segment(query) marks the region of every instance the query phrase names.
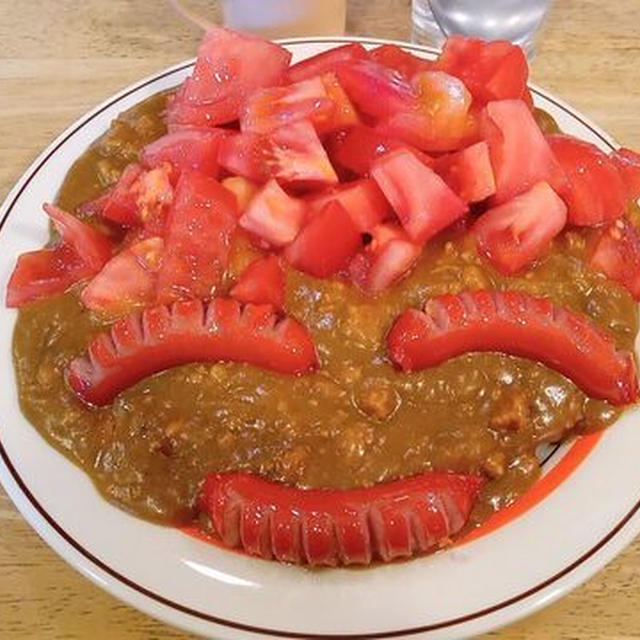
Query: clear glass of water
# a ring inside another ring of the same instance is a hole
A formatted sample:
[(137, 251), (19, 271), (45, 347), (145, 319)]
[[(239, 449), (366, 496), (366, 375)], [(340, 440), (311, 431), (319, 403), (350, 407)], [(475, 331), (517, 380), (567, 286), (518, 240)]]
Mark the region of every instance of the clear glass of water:
[(459, 34), (478, 37), (486, 40), (499, 39), (509, 40), (521, 46), (530, 58), (534, 53), (534, 38), (550, 5), (550, 0), (412, 0), (413, 41), (437, 47), (441, 46), (446, 36), (453, 34)]

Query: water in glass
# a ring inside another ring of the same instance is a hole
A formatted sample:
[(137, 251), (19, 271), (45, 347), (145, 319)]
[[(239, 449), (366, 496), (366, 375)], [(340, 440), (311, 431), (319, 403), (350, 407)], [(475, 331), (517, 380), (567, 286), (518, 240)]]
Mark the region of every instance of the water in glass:
[(413, 0), (412, 8), (413, 34), (414, 41), (434, 46), (440, 46), (446, 35), (456, 33), (488, 39), (507, 39), (522, 46), (529, 56), (533, 53), (534, 38), (548, 8), (551, 0)]

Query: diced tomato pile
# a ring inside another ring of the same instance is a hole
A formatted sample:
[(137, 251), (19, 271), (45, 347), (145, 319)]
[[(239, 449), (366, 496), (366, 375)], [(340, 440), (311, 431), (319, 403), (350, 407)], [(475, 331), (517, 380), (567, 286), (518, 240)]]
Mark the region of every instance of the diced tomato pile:
[[(528, 65), (519, 46), (452, 36), (437, 60), (425, 60), (391, 44), (368, 51), (360, 44), (348, 44), (291, 65), (291, 54), (279, 44), (216, 27), (207, 32), (192, 72), (167, 102), (167, 133), (144, 148), (110, 189), (74, 213), (44, 205), (58, 234), (48, 247), (20, 255), (8, 285), (6, 303), (13, 308), (64, 292), (76, 284), (82, 305), (105, 320), (124, 316), (90, 345), (88, 355), (76, 359), (69, 368), (69, 384), (86, 403), (103, 404), (145, 375), (189, 361), (235, 360), (298, 376), (319, 365), (308, 330), (287, 314), (286, 273), (295, 269), (316, 278), (341, 278), (368, 296), (380, 295), (407, 275), (444, 233), (465, 234), (481, 259), (504, 276), (515, 276), (545, 259), (555, 238), (567, 227), (594, 227), (589, 265), (640, 298), (640, 233), (626, 212), (640, 194), (640, 155), (626, 148), (608, 154), (592, 144), (567, 135), (545, 135), (537, 123), (528, 86)], [(468, 350), (498, 349), (538, 359), (576, 379), (584, 389), (615, 403), (635, 400), (635, 368), (594, 329), (564, 310), (555, 310), (534, 299), (480, 295), (442, 300), (434, 311), (409, 310), (399, 318), (390, 336), (391, 360), (405, 371), (431, 365)], [(239, 237), (248, 238), (261, 255), (238, 270), (230, 268), (232, 247)], [(220, 535), (250, 549), (239, 533), (209, 504)], [(250, 547), (254, 554), (301, 558), (302, 551), (289, 541), (282, 549)], [(408, 554), (386, 550), (384, 536), (352, 561)], [(326, 556), (305, 551), (308, 562), (333, 564), (343, 551), (337, 546)], [(582, 374), (598, 352), (609, 368), (586, 380)], [(516, 311), (505, 317), (503, 306), (523, 304), (536, 321), (520, 322)], [(591, 347), (565, 360), (578, 333)], [(420, 549), (437, 540), (426, 530)]]

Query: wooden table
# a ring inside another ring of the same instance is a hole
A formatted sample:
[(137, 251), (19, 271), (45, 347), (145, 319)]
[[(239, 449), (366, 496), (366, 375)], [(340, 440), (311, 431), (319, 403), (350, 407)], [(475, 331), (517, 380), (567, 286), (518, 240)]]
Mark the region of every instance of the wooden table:
[[(117, 90), (147, 74), (194, 55), (199, 34), (184, 23), (160, 0), (55, 0), (0, 0), (0, 198), (8, 191), (40, 149), (73, 120)], [(539, 40), (539, 54), (533, 65), (533, 79), (580, 109), (624, 144), (640, 148), (640, 21), (640, 0), (558, 0)], [(43, 544), (0, 489), (0, 638), (118, 638), (122, 640), (185, 637), (180, 633), (133, 610), (86, 581)], [(640, 638), (640, 540), (581, 588), (544, 611), (492, 635), (503, 639), (606, 638)], [(349, 33), (403, 39), (409, 38), (410, 0), (350, 0), (348, 24)], [(193, 0), (192, 5), (211, 12), (211, 2)]]

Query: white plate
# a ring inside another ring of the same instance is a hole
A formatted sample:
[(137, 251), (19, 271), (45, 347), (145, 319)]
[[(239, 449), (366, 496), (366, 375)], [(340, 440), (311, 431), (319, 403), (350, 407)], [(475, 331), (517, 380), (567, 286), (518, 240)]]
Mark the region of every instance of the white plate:
[[(13, 501), (38, 534), (77, 570), (117, 597), (151, 615), (195, 633), (223, 638), (267, 636), (326, 636), (395, 637), (412, 634), (430, 638), (457, 638), (484, 632), (528, 614), (568, 592), (610, 561), (640, 531), (640, 411), (629, 411), (600, 440), (579, 467), (539, 504), (492, 533), (442, 553), (404, 563), (363, 570), (343, 569), (312, 571), (252, 559), (211, 546), (173, 529), (152, 525), (113, 507), (99, 496), (87, 476), (43, 440), (20, 413), (11, 359), (11, 339), (16, 312), (0, 310), (0, 405), (3, 411), (0, 435), (0, 480)], [(47, 239), (47, 225), (39, 204), (54, 197), (70, 165), (119, 113), (156, 92), (180, 83), (193, 64), (187, 61), (124, 90), (75, 123), (39, 156), (8, 196), (0, 211), (0, 289), (3, 293), (17, 254), (41, 245)], [(608, 136), (560, 100), (534, 88), (535, 103), (551, 113), (564, 130), (595, 143), (607, 151), (616, 145)], [(352, 39), (341, 38), (287, 41), (297, 60)], [(565, 444), (546, 465), (546, 474), (571, 448)], [(427, 56), (431, 51), (408, 45), (416, 53)], [(368, 46), (381, 41), (361, 40)]]

